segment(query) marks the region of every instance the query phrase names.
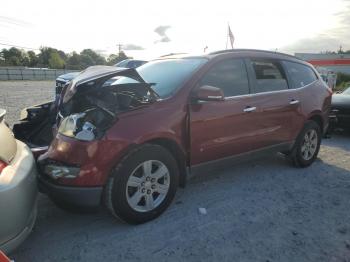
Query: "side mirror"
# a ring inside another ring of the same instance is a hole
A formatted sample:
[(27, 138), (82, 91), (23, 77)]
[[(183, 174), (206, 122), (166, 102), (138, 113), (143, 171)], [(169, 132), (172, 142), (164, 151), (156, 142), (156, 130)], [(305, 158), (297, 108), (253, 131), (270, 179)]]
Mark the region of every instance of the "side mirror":
[(219, 88), (211, 86), (205, 85), (195, 89), (195, 90), (192, 96), (193, 101), (197, 102), (212, 101), (224, 101), (224, 95), (223, 91)]

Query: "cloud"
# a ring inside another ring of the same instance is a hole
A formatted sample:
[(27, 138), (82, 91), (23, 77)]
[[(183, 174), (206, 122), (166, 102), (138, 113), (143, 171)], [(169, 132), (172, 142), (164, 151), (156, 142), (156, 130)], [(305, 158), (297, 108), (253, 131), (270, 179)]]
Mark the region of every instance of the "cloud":
[(332, 51), (337, 51), (341, 45), (344, 50), (350, 50), (350, 0), (346, 1), (343, 1), (347, 3), (343, 11), (337, 13), (334, 15), (338, 18), (339, 24), (338, 26), (330, 30), (328, 30), (313, 37), (301, 39), (287, 46), (280, 48), (282, 50), (288, 52), (309, 52)]
[(106, 55), (108, 52), (108, 50), (104, 49), (94, 49), (95, 52), (102, 55)]
[(133, 44), (125, 44), (127, 45), (123, 45), (123, 50), (143, 50), (145, 49), (141, 46)]
[(332, 51), (337, 51), (341, 45), (344, 47), (350, 46), (349, 40), (345, 39), (341, 40), (337, 37), (334, 37), (330, 35), (326, 34), (320, 34), (316, 36), (311, 38), (307, 38), (301, 39), (295, 42), (290, 45), (279, 48), (285, 52), (293, 53), (298, 52), (311, 52)]
[(32, 26), (31, 22), (30, 24), (29, 22), (14, 18), (5, 16), (0, 16), (0, 26), (8, 27), (10, 26), (14, 26), (25, 27)]
[(156, 27), (154, 30), (154, 32), (158, 34), (160, 37), (160, 39), (155, 41), (155, 43), (164, 42), (169, 42), (172, 40), (167, 36), (166, 31), (170, 28), (172, 27), (168, 25), (163, 25)]

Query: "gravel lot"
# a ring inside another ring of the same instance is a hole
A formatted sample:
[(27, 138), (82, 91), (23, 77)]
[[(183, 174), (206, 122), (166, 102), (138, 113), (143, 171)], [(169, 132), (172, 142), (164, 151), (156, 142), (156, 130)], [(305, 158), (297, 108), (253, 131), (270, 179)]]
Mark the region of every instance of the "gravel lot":
[(0, 81), (0, 107), (7, 110), (7, 115), (6, 119), (8, 123), (12, 126), (15, 121), (19, 119), (20, 112), (23, 108), (40, 103), (54, 99), (54, 91), (55, 81)]
[[(180, 189), (171, 207), (159, 218), (144, 225), (132, 226), (124, 224), (114, 219), (102, 207), (96, 214), (72, 214), (58, 208), (44, 195), (40, 195), (38, 219), (34, 231), (29, 238), (11, 257), (18, 261), (195, 261), (336, 261), (350, 261), (350, 135), (338, 134), (331, 139), (324, 140), (318, 159), (312, 166), (306, 169), (297, 169), (290, 166), (282, 156), (268, 156), (264, 159), (243, 163), (226, 170), (210, 174), (205, 174), (190, 181), (185, 189)], [(0, 107), (5, 107), (8, 111), (7, 121), (12, 124), (17, 117), (21, 108), (53, 97), (53, 82), (20, 82), (0, 82)], [(203, 215), (198, 212), (199, 207), (207, 208), (207, 215)]]

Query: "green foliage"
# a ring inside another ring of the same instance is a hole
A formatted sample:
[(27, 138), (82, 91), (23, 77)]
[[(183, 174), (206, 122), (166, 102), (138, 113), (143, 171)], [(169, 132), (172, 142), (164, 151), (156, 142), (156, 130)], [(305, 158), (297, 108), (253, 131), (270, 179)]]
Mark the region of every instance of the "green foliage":
[(78, 53), (74, 52), (68, 57), (67, 62), (67, 68), (75, 70), (79, 70), (82, 69), (80, 65), (80, 57)]
[(9, 49), (2, 49), (0, 52), (0, 66), (18, 66), (37, 67), (57, 69), (66, 68), (66, 69), (81, 70), (94, 65), (113, 65), (125, 59), (129, 58), (124, 52), (120, 52), (119, 55), (113, 54), (109, 56), (107, 60), (102, 56), (96, 52), (91, 49), (83, 49), (80, 53), (74, 52), (68, 54), (60, 50), (54, 48), (48, 47), (41, 47), (38, 54), (32, 51), (27, 52), (23, 50), (14, 47)]
[(39, 60), (38, 59), (37, 54), (36, 56), (35, 52), (31, 51), (28, 51), (27, 54), (29, 61), (29, 62), (28, 66), (33, 67), (35, 67), (38, 63)]
[(28, 60), (26, 58), (27, 56), (25, 51), (13, 47), (9, 49), (2, 49), (1, 53), (0, 51), (0, 56), (1, 56), (4, 62), (4, 65), (11, 66), (25, 66), (28, 62)]
[(80, 54), (80, 65), (84, 68), (95, 65), (105, 65), (106, 63), (106, 62), (105, 58), (98, 54), (94, 51), (90, 49), (84, 49)]
[(337, 79), (336, 84), (337, 88), (336, 86), (337, 91), (342, 90), (345, 88), (350, 86), (350, 74), (338, 73), (337, 74)]
[(343, 82), (350, 82), (350, 74), (340, 73), (342, 72), (338, 73), (337, 74), (337, 85), (338, 85)]
[(113, 65), (121, 61), (129, 58), (122, 50), (118, 55), (114, 54), (112, 54), (108, 57), (107, 62), (108, 65)]
[(60, 69), (64, 68), (65, 64), (64, 60), (61, 58), (58, 52), (52, 52), (50, 55), (49, 62), (49, 68), (56, 69)]

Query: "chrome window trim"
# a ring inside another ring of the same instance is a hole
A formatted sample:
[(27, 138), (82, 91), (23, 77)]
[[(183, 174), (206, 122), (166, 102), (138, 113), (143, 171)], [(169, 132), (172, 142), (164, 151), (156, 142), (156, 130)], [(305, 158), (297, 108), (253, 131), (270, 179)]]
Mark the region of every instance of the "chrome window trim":
[(290, 88), (283, 90), (271, 91), (256, 93), (244, 94), (246, 95), (233, 96), (225, 97), (224, 99), (225, 101), (230, 100), (247, 97), (252, 97), (261, 95), (281, 93), (289, 92), (295, 90), (301, 90), (308, 87), (316, 82), (321, 81), (318, 79), (310, 83), (309, 84), (302, 87), (296, 88)]

